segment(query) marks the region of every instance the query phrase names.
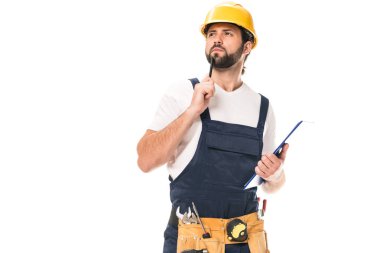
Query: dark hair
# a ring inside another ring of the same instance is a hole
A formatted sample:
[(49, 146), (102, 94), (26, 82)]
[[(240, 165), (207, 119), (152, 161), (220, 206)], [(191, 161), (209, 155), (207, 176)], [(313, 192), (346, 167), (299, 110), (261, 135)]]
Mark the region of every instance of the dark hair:
[(248, 41), (252, 41), (250, 42), (254, 43), (254, 36), (251, 32), (244, 28), (240, 26), (237, 27), (239, 27), (241, 31), (243, 44), (247, 42)]
[[(253, 34), (251, 32), (244, 28), (240, 26), (238, 26), (241, 31), (242, 37), (243, 46), (247, 41), (251, 41), (253, 45), (255, 39)], [(245, 72), (245, 65), (243, 65), (242, 74), (242, 76)], [(249, 55), (248, 53), (245, 57), (244, 62), (245, 62)]]

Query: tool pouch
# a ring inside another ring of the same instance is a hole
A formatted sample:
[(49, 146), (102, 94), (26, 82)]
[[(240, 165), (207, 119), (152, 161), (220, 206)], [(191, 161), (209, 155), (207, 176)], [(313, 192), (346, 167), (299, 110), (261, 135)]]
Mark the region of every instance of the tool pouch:
[(217, 238), (203, 238), (202, 236), (204, 233), (200, 224), (179, 224), (178, 230), (177, 253), (187, 252), (185, 250), (202, 250), (207, 249), (208, 253), (224, 253), (224, 244)]
[(250, 252), (265, 253), (270, 253), (267, 243), (267, 236), (265, 231), (261, 231), (259, 232), (249, 233), (248, 245), (249, 245)]
[[(206, 231), (211, 234), (211, 238), (202, 238), (204, 232), (200, 224), (184, 224), (179, 220), (178, 229), (177, 253), (182, 253), (187, 250), (203, 250), (207, 249), (207, 253), (225, 253), (225, 244), (247, 243), (251, 252), (260, 253), (269, 253), (267, 242), (266, 233), (263, 228), (263, 220), (257, 219), (257, 213), (251, 214), (231, 219), (207, 218), (202, 218)], [(238, 239), (236, 240), (229, 240), (228, 225), (237, 231), (231, 230), (234, 235), (241, 235), (233, 237)], [(241, 236), (243, 231), (248, 236)], [(245, 223), (245, 231), (243, 226)]]

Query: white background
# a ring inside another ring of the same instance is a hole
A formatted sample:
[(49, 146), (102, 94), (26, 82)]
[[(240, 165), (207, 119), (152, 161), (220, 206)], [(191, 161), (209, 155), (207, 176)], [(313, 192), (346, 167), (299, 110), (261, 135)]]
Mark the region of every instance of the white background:
[[(136, 144), (152, 119), (160, 98), (167, 87), (178, 80), (208, 73), (208, 65), (204, 56), (204, 39), (198, 30), (208, 10), (220, 1), (83, 1), (15, 1), (0, 2), (0, 252), (162, 252), (163, 232), (168, 219), (170, 207), (167, 173), (164, 166), (146, 175), (137, 168)], [(270, 98), (278, 118), (278, 142), (282, 139), (298, 120), (310, 120), (316, 123), (302, 125), (289, 141), (291, 145), (286, 163), (287, 183), (281, 191), (267, 197), (266, 227), (272, 252), (379, 252), (377, 228), (379, 224), (377, 200), (378, 186), (378, 119), (380, 105), (378, 96), (380, 56), (379, 14), (374, 0), (350, 1), (329, 0), (311, 1), (292, 0), (241, 1), (252, 12), (258, 37), (258, 45), (246, 62), (247, 72), (244, 79), (252, 88)]]

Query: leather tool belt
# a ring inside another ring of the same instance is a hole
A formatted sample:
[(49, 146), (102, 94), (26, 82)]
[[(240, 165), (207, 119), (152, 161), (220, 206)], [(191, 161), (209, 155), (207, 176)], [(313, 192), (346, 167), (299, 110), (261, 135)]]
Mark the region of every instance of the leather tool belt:
[(266, 233), (264, 230), (264, 221), (258, 218), (257, 212), (229, 219), (211, 218), (201, 218), (206, 231), (211, 235), (211, 238), (203, 238), (204, 232), (200, 224), (184, 224), (180, 219), (178, 222), (178, 230), (177, 253), (185, 252), (189, 250), (193, 250), (201, 252), (214, 253), (225, 253), (225, 244), (247, 243), (249, 246), (250, 252), (261, 253), (269, 253), (267, 242)]

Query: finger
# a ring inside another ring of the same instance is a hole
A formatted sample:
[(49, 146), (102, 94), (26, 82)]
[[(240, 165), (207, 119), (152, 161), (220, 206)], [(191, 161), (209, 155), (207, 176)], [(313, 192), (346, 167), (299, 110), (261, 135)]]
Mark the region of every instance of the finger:
[(273, 171), (276, 171), (281, 165), (284, 161), (282, 160), (278, 157), (272, 153), (269, 153), (264, 156), (272, 163), (270, 167)]
[(271, 173), (270, 172), (270, 168), (268, 167), (260, 160), (257, 165), (258, 168), (265, 174)]
[(213, 81), (211, 79), (210, 81), (202, 82), (202, 83), (205, 87), (209, 87), (210, 88), (215, 89), (215, 85)]
[(204, 94), (206, 99), (211, 98), (214, 94), (215, 89), (214, 88), (209, 86), (205, 86), (203, 91), (204, 91), (203, 95)]
[(261, 160), (268, 168), (272, 167), (275, 163), (276, 160), (272, 159), (274, 158), (270, 156), (272, 154), (266, 154), (262, 156)]
[(264, 156), (263, 156), (262, 160), (263, 162), (263, 166), (264, 164), (266, 168), (260, 167), (258, 167), (262, 169), (261, 170), (265, 172), (265, 177), (268, 177), (274, 174), (276, 170), (280, 167), (280, 162), (278, 158), (276, 158), (277, 160), (277, 162), (273, 163), (268, 157)]
[(261, 177), (266, 177), (266, 173), (263, 171), (257, 166), (256, 165), (255, 170), (256, 175), (259, 175)]
[(282, 148), (281, 152), (280, 153), (280, 158), (283, 162), (285, 160), (287, 151), (288, 151), (289, 145), (288, 143), (285, 143)]
[(263, 156), (259, 162), (256, 164), (260, 166), (258, 167), (263, 170), (267, 173), (271, 170), (272, 164), (272, 163), (269, 159), (264, 156)]
[(205, 96), (205, 98), (209, 98), (212, 97), (214, 92), (212, 90), (208, 89), (204, 89), (203, 92), (203, 93)]
[(260, 160), (259, 162), (258, 160), (257, 166), (263, 169), (266, 169), (266, 165), (264, 164), (262, 160)]
[(208, 93), (205, 97), (206, 100), (208, 100), (214, 95), (212, 94)]
[(211, 93), (209, 92), (214, 91), (214, 87), (212, 85), (205, 83), (200, 83), (196, 85), (195, 88), (196, 91), (200, 92), (205, 95), (208, 93)]

